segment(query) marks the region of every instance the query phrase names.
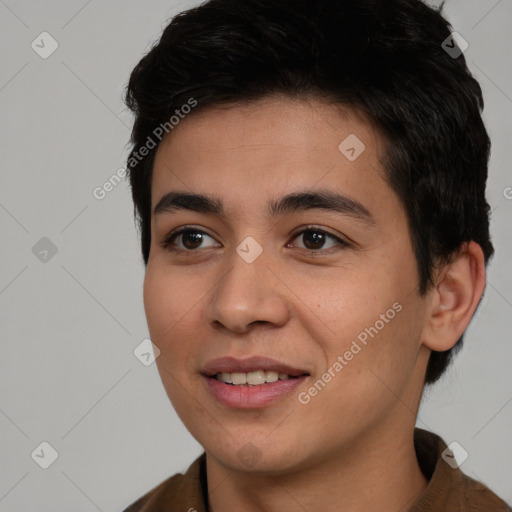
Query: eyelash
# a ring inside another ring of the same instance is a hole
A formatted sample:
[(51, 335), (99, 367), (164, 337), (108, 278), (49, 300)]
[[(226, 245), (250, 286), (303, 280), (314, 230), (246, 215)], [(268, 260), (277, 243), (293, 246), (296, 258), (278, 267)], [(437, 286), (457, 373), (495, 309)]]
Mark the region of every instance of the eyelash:
[[(160, 245), (170, 252), (192, 255), (200, 250), (198, 249), (187, 249), (187, 250), (172, 248), (173, 240), (179, 236), (186, 233), (197, 233), (206, 235), (212, 238), (209, 234), (192, 226), (186, 226), (176, 231), (172, 232), (164, 238)], [(302, 230), (292, 235), (292, 240), (296, 238), (300, 235), (307, 232), (316, 232), (321, 233), (337, 241), (342, 247), (341, 249), (336, 249), (332, 248), (327, 250), (322, 250), (300, 249), (312, 256), (319, 256), (332, 254), (333, 252), (337, 252), (351, 245), (344, 240), (322, 229), (312, 226), (307, 226)]]

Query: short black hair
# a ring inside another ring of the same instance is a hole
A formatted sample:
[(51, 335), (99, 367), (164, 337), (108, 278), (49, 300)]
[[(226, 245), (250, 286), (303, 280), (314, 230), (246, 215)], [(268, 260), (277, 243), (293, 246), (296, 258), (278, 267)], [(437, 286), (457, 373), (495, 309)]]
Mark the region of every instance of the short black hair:
[[(490, 209), (485, 197), (490, 141), (481, 116), (484, 105), (481, 88), (468, 69), (463, 53), (448, 52), (447, 47), (457, 49), (451, 26), (441, 13), (445, 3), (436, 9), (418, 0), (235, 0), (211, 0), (175, 16), (165, 28), (161, 37), (133, 69), (126, 90), (125, 103), (135, 116), (127, 167), (141, 240), (143, 260), (147, 266), (151, 241), (151, 182), (155, 152), (155, 135), (172, 130), (171, 118), (193, 99), (197, 105), (190, 115), (210, 107), (242, 103), (282, 94), (299, 99), (314, 97), (363, 112), (385, 141), (386, 153), (383, 165), (388, 183), (400, 198), (406, 212), (418, 269), (419, 294), (424, 295), (432, 287), (435, 265), (449, 262), (465, 242), (473, 240), (482, 247), (486, 265), (494, 252), (489, 233)], [(462, 336), (451, 350), (431, 353), (425, 377), (425, 384), (432, 384), (443, 374), (455, 352), (462, 348)]]

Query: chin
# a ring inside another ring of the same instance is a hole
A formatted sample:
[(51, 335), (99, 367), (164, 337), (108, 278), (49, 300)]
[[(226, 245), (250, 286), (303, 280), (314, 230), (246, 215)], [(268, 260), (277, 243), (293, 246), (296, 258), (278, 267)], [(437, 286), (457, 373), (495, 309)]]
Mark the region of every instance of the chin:
[(221, 441), (214, 443), (210, 442), (206, 444), (201, 443), (208, 455), (230, 471), (279, 475), (294, 471), (304, 463), (302, 459), (304, 453), (300, 453), (292, 446), (288, 446), (285, 442), (269, 443), (264, 434), (260, 439), (254, 436), (247, 435), (238, 438), (235, 444), (232, 439), (225, 438)]

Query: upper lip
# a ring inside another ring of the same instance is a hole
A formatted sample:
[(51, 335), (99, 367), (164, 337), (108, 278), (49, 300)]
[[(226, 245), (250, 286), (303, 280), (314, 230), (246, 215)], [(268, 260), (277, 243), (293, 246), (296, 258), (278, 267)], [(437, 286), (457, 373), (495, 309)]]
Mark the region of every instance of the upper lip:
[(275, 371), (293, 376), (298, 376), (310, 373), (305, 370), (292, 367), (286, 364), (270, 358), (261, 356), (254, 356), (243, 359), (239, 359), (232, 357), (222, 357), (210, 361), (202, 368), (202, 373), (210, 377), (219, 373), (224, 372), (228, 373), (237, 372), (246, 373), (261, 370)]

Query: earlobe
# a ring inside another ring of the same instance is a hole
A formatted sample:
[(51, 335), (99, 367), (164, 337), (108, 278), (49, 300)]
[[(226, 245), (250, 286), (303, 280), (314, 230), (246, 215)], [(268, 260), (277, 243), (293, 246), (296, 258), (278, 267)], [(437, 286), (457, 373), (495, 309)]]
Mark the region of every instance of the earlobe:
[(434, 351), (445, 351), (450, 349), (454, 346), (469, 324), (484, 292), (486, 280), (485, 261), (482, 249), (476, 242), (472, 241), (464, 244), (456, 258), (444, 267), (438, 278), (435, 288), (430, 291), (431, 298), (427, 321), (422, 340), (424, 345)]

